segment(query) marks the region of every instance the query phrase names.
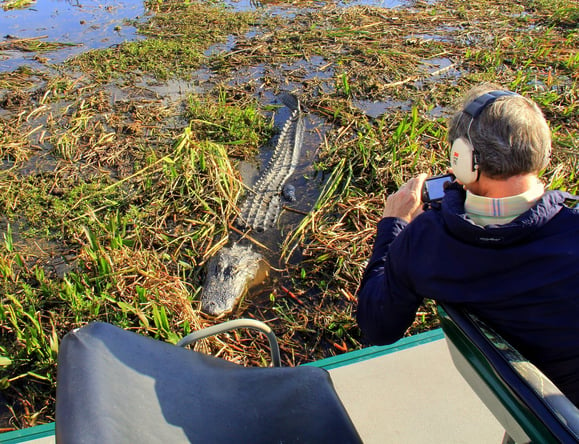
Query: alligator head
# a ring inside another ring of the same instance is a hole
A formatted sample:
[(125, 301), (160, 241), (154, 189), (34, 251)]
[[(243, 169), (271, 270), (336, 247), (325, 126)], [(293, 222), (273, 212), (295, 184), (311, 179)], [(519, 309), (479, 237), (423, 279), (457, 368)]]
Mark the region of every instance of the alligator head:
[(243, 246), (236, 243), (230, 247), (223, 248), (212, 258), (208, 264), (205, 282), (201, 297), (201, 310), (206, 313), (215, 316), (229, 312), (233, 309), (235, 304), (251, 286), (258, 284), (265, 278), (264, 268), (265, 263), (261, 255), (252, 250), (251, 246)]

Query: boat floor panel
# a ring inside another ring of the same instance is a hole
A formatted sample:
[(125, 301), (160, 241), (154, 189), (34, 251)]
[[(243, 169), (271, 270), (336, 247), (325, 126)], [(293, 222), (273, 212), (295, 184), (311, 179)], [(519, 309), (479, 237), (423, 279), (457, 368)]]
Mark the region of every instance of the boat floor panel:
[(455, 368), (449, 353), (445, 340), (439, 340), (345, 366), (330, 369), (330, 373), (335, 387), (365, 444), (378, 443), (384, 444), (391, 443), (498, 443), (502, 441), (504, 429), (479, 399)]

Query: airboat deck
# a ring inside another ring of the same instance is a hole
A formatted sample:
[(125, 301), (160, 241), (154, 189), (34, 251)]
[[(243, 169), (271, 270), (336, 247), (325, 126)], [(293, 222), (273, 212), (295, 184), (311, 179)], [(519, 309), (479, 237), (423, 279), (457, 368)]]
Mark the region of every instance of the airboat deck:
[(336, 389), (364, 443), (501, 443), (504, 429), (480, 400), (454, 366), (441, 330), (429, 332), (406, 338), (390, 346), (370, 348), (346, 354), (315, 363), (329, 370)]
[[(308, 364), (327, 369), (338, 393), (363, 441), (367, 443), (418, 443), (429, 442), (460, 443), (500, 443), (505, 431), (457, 371), (451, 359), (442, 330), (438, 329), (403, 339), (392, 345), (381, 347), (371, 347)], [(27, 429), (0, 434), (0, 444), (22, 443), (47, 444), (55, 443), (53, 423)]]

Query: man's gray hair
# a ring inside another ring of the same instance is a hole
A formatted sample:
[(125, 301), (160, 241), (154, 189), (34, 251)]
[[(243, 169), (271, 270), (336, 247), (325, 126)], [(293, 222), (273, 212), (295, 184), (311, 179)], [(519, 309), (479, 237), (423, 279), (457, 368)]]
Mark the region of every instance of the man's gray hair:
[(548, 164), (551, 151), (551, 132), (543, 114), (537, 105), (532, 101), (519, 95), (502, 96), (485, 108), (479, 116), (473, 120), (464, 110), (473, 100), (490, 91), (505, 90), (501, 86), (490, 84), (483, 84), (472, 89), (466, 94), (461, 110), (451, 118), (448, 137), (451, 144), (460, 137), (464, 137), (472, 143), (479, 156), (478, 164), (481, 172), (490, 178), (503, 179), (521, 174), (538, 172)]

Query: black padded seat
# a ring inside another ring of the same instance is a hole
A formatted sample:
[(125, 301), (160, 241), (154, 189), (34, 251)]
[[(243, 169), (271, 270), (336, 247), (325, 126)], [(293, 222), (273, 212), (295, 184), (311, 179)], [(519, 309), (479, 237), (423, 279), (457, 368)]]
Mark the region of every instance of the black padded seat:
[(56, 405), (56, 439), (59, 444), (99, 443), (130, 444), (160, 443), (169, 444), (186, 442), (205, 443), (341, 443), (360, 442), (360, 438), (334, 389), (327, 371), (314, 367), (245, 367), (217, 358), (142, 336), (105, 323), (93, 323), (67, 334), (61, 343), (58, 362), (58, 381)]

